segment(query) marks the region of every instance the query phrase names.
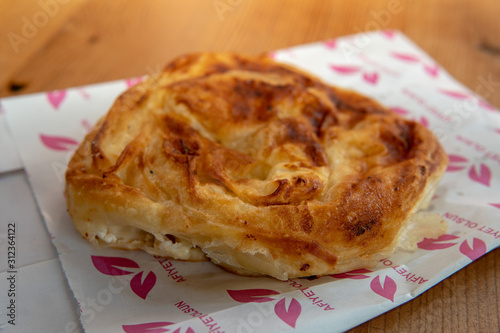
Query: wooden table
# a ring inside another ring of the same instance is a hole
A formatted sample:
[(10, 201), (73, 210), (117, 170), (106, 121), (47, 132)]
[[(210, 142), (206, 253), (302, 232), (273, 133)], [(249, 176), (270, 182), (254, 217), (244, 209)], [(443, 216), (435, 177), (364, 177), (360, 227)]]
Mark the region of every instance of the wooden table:
[[(142, 75), (157, 71), (169, 60), (178, 55), (195, 51), (226, 50), (255, 54), (286, 47), (374, 29), (399, 29), (412, 39), (441, 64), (456, 78), (495, 106), (500, 108), (500, 2), (496, 0), (399, 0), (341, 0), (335, 1), (319, 0), (311, 1), (233, 0), (177, 1), (159, 0), (135, 1), (63, 0), (1, 0), (0, 8), (0, 97), (37, 92)], [(500, 249), (496, 249), (413, 300), (350, 331), (356, 332), (500, 332)], [(485, 90), (484, 80), (490, 83)]]

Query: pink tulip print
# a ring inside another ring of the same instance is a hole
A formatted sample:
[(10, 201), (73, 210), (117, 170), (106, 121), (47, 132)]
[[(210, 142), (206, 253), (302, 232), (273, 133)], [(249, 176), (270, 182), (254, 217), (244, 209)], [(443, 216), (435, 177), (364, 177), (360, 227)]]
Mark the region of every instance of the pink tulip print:
[(361, 279), (365, 279), (371, 277), (368, 275), (364, 275), (367, 273), (372, 273), (372, 271), (368, 269), (358, 269), (356, 270), (355, 270), (343, 273), (330, 275), (332, 277), (338, 279), (351, 279), (356, 280)]
[[(121, 257), (91, 256), (92, 262), (95, 268), (104, 275), (119, 276), (134, 274), (133, 270), (141, 267), (134, 261), (130, 259)], [(145, 299), (156, 283), (157, 278), (154, 272), (150, 271), (143, 280), (143, 271), (138, 271), (133, 277), (130, 282), (130, 286), (133, 292), (142, 299)]]
[(483, 255), (487, 252), (487, 250), (485, 242), (478, 238), (474, 238), (472, 242), (472, 249), (466, 239), (460, 246), (460, 252), (465, 255), (471, 260), (473, 261), (477, 259)]
[(67, 93), (66, 94), (66, 90), (62, 90), (58, 91), (52, 91), (47, 93), (47, 98), (52, 107), (56, 110), (60, 108), (59, 107), (66, 97)]
[(382, 285), (380, 280), (380, 276), (378, 275), (371, 281), (370, 286), (373, 292), (391, 301), (392, 302), (394, 302), (394, 296), (397, 290), (397, 285), (395, 281), (391, 278), (388, 276), (386, 276), (383, 285)]
[(284, 298), (276, 303), (275, 308), (275, 312), (278, 317), (284, 322), (293, 328), (295, 328), (296, 322), (300, 315), (301, 311), (301, 306), (299, 302), (293, 297), (287, 310), (286, 305), (286, 299)]
[(437, 239), (433, 239), (425, 238), (420, 242), (417, 244), (418, 248), (431, 251), (436, 250), (440, 250), (448, 248), (453, 246), (457, 244), (456, 242), (449, 242), (458, 239), (459, 237), (454, 235), (448, 234), (447, 234), (439, 236)]
[(59, 151), (70, 151), (78, 145), (78, 141), (68, 137), (54, 135), (40, 134), (39, 135), (40, 140), (44, 146), (52, 150)]

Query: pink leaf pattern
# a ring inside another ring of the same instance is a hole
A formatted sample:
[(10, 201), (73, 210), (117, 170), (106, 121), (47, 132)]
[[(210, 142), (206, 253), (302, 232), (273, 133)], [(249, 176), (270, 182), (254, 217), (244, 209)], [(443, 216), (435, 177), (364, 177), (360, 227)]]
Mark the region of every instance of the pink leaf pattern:
[[(360, 66), (348, 65), (329, 65), (329, 68), (334, 71), (342, 75), (349, 75), (360, 72), (362, 68)], [(368, 73), (370, 72), (362, 72), (362, 77), (364, 81), (368, 83), (373, 85), (377, 84), (377, 83), (379, 79), (379, 74), (376, 72)]]
[(90, 132), (92, 129), (93, 128), (91, 123), (86, 119), (83, 119), (81, 122), (81, 124), (87, 132)]
[(490, 203), (488, 204), (496, 208), (500, 209), (500, 203)]
[(495, 129), (494, 131), (498, 134), (500, 134), (500, 129)]
[(397, 286), (394, 280), (388, 276), (387, 275), (384, 281), (384, 285), (382, 287), (380, 280), (380, 276), (376, 276), (371, 282), (370, 285), (371, 289), (377, 294), (393, 302), (394, 302), (394, 296), (397, 290)]
[(277, 52), (273, 51), (272, 52), (268, 52), (267, 54), (269, 58), (270, 57), (272, 59), (276, 59), (277, 57)]
[[(195, 333), (195, 331), (190, 327), (189, 326), (185, 333)], [(177, 328), (176, 330), (171, 333), (179, 333), (181, 332), (181, 328)]]
[(473, 96), (463, 92), (447, 90), (445, 89), (439, 89), (440, 92), (453, 98), (461, 100), (465, 100), (471, 98), (473, 98), (478, 100), (478, 104), (480, 107), (489, 111), (496, 111), (495, 108), (486, 102), (477, 98), (476, 96)]
[(359, 270), (355, 270), (343, 273), (330, 275), (332, 277), (339, 279), (353, 279), (357, 280), (358, 279), (365, 279), (371, 277), (367, 275), (364, 275), (364, 273), (370, 273), (373, 271), (366, 269), (357, 269)]
[(419, 62), (420, 60), (417, 56), (409, 54), (400, 53), (396, 52), (394, 52), (393, 51), (392, 56), (402, 61), (407, 62)]
[(142, 283), (142, 273), (144, 272), (140, 271), (142, 272), (137, 273), (132, 279), (130, 283), (131, 288), (137, 295), (143, 299), (146, 299), (147, 296), (156, 283), (156, 276), (151, 270), (146, 277)]
[(141, 77), (137, 77), (135, 78), (131, 78), (126, 80), (125, 82), (128, 88), (132, 87), (133, 86), (142, 82), (143, 80), (143, 78)]
[(426, 250), (439, 250), (448, 248), (453, 246), (457, 244), (458, 243), (447, 242), (449, 243), (444, 243), (444, 242), (456, 239), (460, 237), (454, 235), (448, 234), (447, 234), (439, 236), (437, 239), (433, 239), (425, 238), (420, 242), (417, 244), (418, 248)]
[(90, 99), (91, 96), (90, 95), (84, 88), (79, 88), (78, 90), (80, 94), (81, 94), (84, 99)]
[(470, 259), (473, 261), (477, 259), (486, 253), (486, 251), (487, 251), (485, 242), (480, 239), (474, 237), (473, 242), (473, 246), (471, 249), (466, 239), (460, 246), (460, 252), (465, 255)]
[(443, 89), (440, 89), (439, 91), (444, 94), (453, 98), (462, 100), (470, 97), (468, 94), (456, 91), (447, 90)]
[(436, 64), (432, 65), (424, 65), (424, 71), (432, 77), (436, 78), (439, 74), (439, 66)]
[(462, 170), (466, 168), (465, 166), (454, 166), (450, 164), (450, 166), (449, 164), (446, 170), (446, 172), (453, 172)]
[(116, 267), (135, 268), (139, 268), (139, 266), (136, 262), (132, 260), (127, 258), (117, 257), (92, 256), (91, 257), (93, 263), (97, 270), (104, 274), (109, 275), (115, 276), (120, 275), (125, 275), (132, 274), (132, 272), (120, 269)]
[(485, 102), (481, 100), (479, 102), (479, 106), (490, 111), (496, 111), (495, 108), (488, 103)]
[(226, 290), (229, 294), (235, 301), (245, 303), (253, 302), (257, 303), (268, 302), (274, 300), (274, 298), (264, 296), (275, 295), (281, 294), (278, 292), (273, 290), (265, 289), (245, 289), (243, 290)]
[(278, 302), (276, 304), (274, 310), (277, 316), (284, 322), (293, 328), (295, 327), (297, 320), (300, 315), (301, 311), (301, 306), (299, 302), (293, 297), (289, 306), (288, 311), (286, 308), (285, 297)]
[(380, 32), (382, 33), (382, 35), (388, 39), (393, 39), (395, 36), (396, 35), (396, 31), (392, 30), (384, 30)]
[(399, 107), (392, 107), (391, 110), (398, 114), (405, 115), (409, 114), (410, 112), (406, 109)]
[(48, 92), (47, 95), (48, 100), (52, 107), (57, 110), (62, 102), (63, 102), (66, 96), (66, 90), (59, 90), (61, 91), (56, 91)]
[(469, 178), (476, 182), (477, 182), (489, 187), (490, 186), (491, 176), (491, 172), (489, 168), (484, 164), (480, 164), (479, 175), (476, 170), (476, 166), (471, 166), (469, 170)]
[[(391, 107), (391, 110), (396, 113), (400, 115), (407, 116), (411, 113), (410, 111), (404, 108), (396, 106), (397, 107)], [(429, 127), (429, 121), (425, 116), (421, 116), (418, 120), (423, 126), (428, 127)], [(417, 120), (417, 118), (415, 117), (410, 117), (410, 119)]]
[(328, 40), (323, 43), (323, 44), (326, 48), (331, 50), (336, 48), (337, 45), (337, 41), (334, 39), (330, 40)]
[(421, 124), (425, 127), (429, 127), (429, 122), (427, 118), (423, 116), (419, 118), (421, 119), (419, 120)]
[(450, 162), (468, 162), (468, 159), (462, 156), (458, 155), (450, 154), (448, 157)]
[(359, 72), (361, 68), (358, 66), (340, 65), (330, 65), (330, 68), (338, 73), (346, 75), (347, 74), (351, 74)]
[(466, 166), (462, 164), (468, 162), (467, 158), (457, 155), (450, 154), (448, 156), (450, 163), (447, 168), (445, 172), (452, 172), (462, 170), (466, 168)]
[(379, 76), (377, 72), (372, 72), (374, 73), (365, 73), (363, 74), (363, 78), (366, 82), (371, 84), (373, 85), (377, 84), (378, 80), (379, 80)]
[(42, 143), (44, 145), (48, 148), (53, 150), (60, 151), (68, 151), (72, 149), (74, 147), (78, 145), (78, 141), (75, 140), (71, 138), (60, 136), (55, 136), (43, 134), (40, 134), (39, 136)]
[(170, 330), (163, 327), (168, 326), (173, 324), (175, 323), (169, 322), (150, 322), (152, 323), (147, 323), (132, 325), (122, 325), (124, 332), (129, 333), (163, 333), (168, 331)]

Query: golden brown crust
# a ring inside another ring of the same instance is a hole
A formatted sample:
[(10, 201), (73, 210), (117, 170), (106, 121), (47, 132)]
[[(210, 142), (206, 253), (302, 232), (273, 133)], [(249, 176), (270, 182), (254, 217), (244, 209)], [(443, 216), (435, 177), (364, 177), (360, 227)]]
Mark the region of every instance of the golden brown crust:
[[(301, 71), (276, 63), (265, 57), (254, 58), (231, 54), (197, 54), (181, 57), (169, 64), (163, 72), (130, 89), (120, 96), (108, 113), (87, 136), (69, 163), (66, 179), (69, 212), (80, 232), (94, 243), (170, 255), (181, 259), (196, 260), (203, 258), (200, 249), (215, 262), (239, 272), (268, 274), (281, 279), (303, 276), (329, 274), (370, 264), (392, 252), (397, 244), (397, 238), (411, 214), (425, 207), (447, 164), (446, 154), (431, 132), (417, 123), (404, 119), (372, 100), (353, 92), (329, 86)], [(125, 236), (114, 237), (104, 226), (126, 226), (134, 232), (130, 239)], [(187, 251), (184, 256), (171, 249), (174, 245)]]

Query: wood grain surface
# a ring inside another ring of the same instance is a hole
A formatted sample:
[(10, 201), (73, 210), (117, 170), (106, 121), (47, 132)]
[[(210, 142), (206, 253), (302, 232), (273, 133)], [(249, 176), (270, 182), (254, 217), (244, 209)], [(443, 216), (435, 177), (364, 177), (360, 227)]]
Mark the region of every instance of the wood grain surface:
[[(157, 71), (172, 58), (185, 53), (199, 51), (233, 51), (254, 54), (305, 43), (376, 29), (399, 29), (441, 64), (450, 74), (498, 108), (500, 104), (500, 0), (357, 0), (295, 0), (282, 1), (264, 0), (158, 0), (136, 1), (62, 0), (0, 0), (0, 97), (11, 96), (137, 76)], [(353, 329), (348, 332), (500, 332), (500, 249), (496, 249), (409, 302)]]

